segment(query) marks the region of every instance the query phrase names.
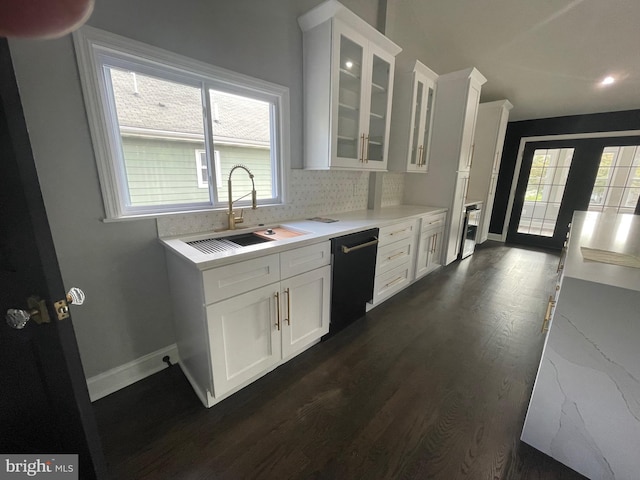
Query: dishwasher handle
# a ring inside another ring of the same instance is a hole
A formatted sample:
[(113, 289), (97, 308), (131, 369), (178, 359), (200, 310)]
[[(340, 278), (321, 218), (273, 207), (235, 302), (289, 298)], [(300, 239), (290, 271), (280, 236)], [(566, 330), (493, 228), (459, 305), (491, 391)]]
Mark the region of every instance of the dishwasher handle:
[(374, 237), (374, 239), (368, 242), (357, 245), (352, 247), (348, 247), (344, 245), (341, 246), (342, 253), (347, 254), (351, 252), (359, 250), (370, 246), (377, 245), (379, 241), (377, 237)]

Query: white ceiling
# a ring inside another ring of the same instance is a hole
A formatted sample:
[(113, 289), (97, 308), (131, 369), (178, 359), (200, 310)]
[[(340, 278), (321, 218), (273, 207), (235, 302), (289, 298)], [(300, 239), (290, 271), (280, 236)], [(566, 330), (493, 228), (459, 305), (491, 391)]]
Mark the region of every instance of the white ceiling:
[[(441, 75), (474, 65), (489, 81), (483, 86), (481, 102), (508, 98), (514, 105), (509, 120), (519, 120), (640, 108), (640, 0), (388, 0), (387, 34), (400, 45), (418, 45), (402, 53), (419, 59)], [(605, 88), (598, 84), (607, 74), (616, 77), (617, 83)]]

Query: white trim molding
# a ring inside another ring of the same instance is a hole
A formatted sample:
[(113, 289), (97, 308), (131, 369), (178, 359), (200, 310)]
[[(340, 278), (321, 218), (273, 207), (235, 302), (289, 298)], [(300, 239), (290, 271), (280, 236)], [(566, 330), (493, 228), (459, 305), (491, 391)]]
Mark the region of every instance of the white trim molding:
[(93, 402), (130, 385), (162, 370), (168, 366), (162, 360), (164, 356), (169, 356), (172, 363), (178, 363), (178, 353), (176, 343), (138, 358), (132, 361), (87, 379), (87, 384), (91, 401)]

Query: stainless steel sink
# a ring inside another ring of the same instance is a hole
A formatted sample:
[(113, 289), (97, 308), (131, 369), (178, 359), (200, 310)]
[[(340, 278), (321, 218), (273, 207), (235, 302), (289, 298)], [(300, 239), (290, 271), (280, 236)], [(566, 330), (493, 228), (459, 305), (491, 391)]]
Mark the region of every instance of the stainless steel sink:
[(253, 233), (245, 233), (226, 237), (224, 239), (241, 246), (245, 246), (257, 244), (272, 241), (272, 239), (259, 236)]
[(227, 251), (231, 251), (242, 247), (271, 241), (271, 239), (261, 237), (248, 232), (246, 233), (219, 238), (211, 238), (186, 242), (190, 246), (198, 250), (203, 253), (210, 254), (221, 253)]

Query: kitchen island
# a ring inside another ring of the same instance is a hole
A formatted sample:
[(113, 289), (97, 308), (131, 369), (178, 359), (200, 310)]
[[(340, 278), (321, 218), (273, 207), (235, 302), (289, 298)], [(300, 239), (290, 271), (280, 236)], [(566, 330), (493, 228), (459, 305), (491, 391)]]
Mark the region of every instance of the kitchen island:
[[(640, 469), (640, 268), (629, 266), (640, 257), (640, 216), (603, 214), (592, 212), (575, 212), (565, 256), (560, 261), (557, 288), (557, 303), (551, 298), (547, 315), (550, 325), (521, 438), (525, 442), (591, 479), (638, 479)], [(602, 261), (588, 260), (584, 258), (597, 258)]]

